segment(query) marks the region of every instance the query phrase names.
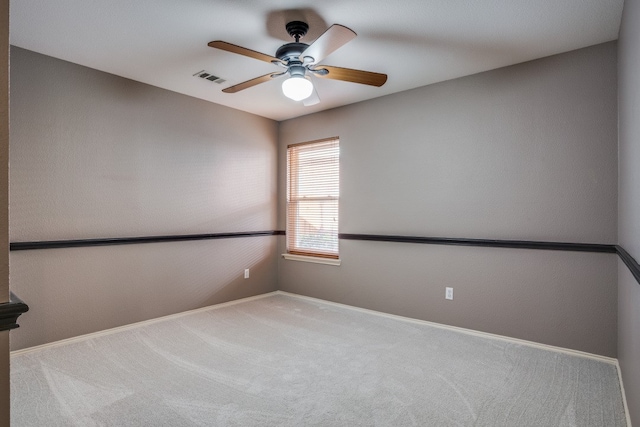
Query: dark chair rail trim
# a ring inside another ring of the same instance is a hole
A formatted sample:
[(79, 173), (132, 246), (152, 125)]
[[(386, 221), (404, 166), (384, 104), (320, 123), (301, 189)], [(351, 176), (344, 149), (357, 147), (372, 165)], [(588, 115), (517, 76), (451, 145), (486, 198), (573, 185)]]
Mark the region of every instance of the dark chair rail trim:
[(19, 298), (11, 292), (9, 302), (0, 304), (0, 331), (4, 331), (17, 328), (19, 327), (17, 320), (21, 314), (28, 311), (29, 307)]
[(640, 265), (621, 245), (603, 244), (577, 243), (532, 241), (498, 240), (453, 238), (429, 237), (386, 235), (353, 234), (341, 233), (338, 237), (343, 240), (353, 240), (408, 243), (467, 246), (530, 249), (556, 250), (601, 253), (616, 253), (630, 271), (640, 285)]
[(354, 234), (339, 234), (339, 238), (345, 240), (355, 240), (426, 244), (449, 245), (488, 247), (555, 250), (606, 253), (617, 253), (616, 245), (604, 244), (577, 243), (534, 241), (473, 239), (463, 238), (424, 237), (408, 236), (386, 235)]
[(137, 244), (171, 242), (220, 239), (263, 236), (270, 236), (284, 234), (284, 231), (271, 230), (267, 231), (238, 232), (218, 233), (179, 235), (155, 236), (132, 237), (110, 238), (82, 239), (47, 241), (21, 242), (10, 242), (10, 251), (65, 248), (103, 246)]
[(640, 284), (640, 266), (638, 263), (624, 248), (618, 245), (616, 247), (618, 255), (630, 271), (638, 283)]
[[(338, 237), (343, 240), (351, 240), (408, 243), (508, 248), (554, 250), (617, 254), (631, 272), (640, 285), (640, 265), (621, 245), (581, 243), (505, 240), (428, 237), (385, 235), (355, 234), (341, 233)], [(10, 243), (10, 251), (97, 246), (185, 241), (264, 236), (286, 235), (284, 230), (271, 230), (269, 231), (243, 232), (205, 234), (137, 237), (70, 240), (27, 242), (16, 242)], [(9, 302), (0, 305), (0, 331), (9, 330), (19, 327), (17, 320), (21, 314), (28, 311), (29, 307), (15, 295), (11, 293)]]

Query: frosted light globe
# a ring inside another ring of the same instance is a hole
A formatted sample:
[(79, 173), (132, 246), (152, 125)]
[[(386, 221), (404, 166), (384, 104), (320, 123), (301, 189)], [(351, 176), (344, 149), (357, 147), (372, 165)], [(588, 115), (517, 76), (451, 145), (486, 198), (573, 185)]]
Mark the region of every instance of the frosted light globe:
[(303, 100), (307, 98), (312, 94), (313, 90), (313, 85), (311, 81), (302, 76), (293, 76), (283, 82), (282, 87), (283, 92), (285, 96), (295, 101), (299, 101)]

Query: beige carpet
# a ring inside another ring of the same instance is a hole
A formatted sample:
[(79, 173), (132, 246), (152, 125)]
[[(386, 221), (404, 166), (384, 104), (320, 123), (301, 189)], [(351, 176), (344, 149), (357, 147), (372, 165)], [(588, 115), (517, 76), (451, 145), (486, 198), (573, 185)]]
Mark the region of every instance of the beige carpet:
[(625, 417), (615, 365), (604, 362), (489, 338), (485, 338), (284, 295), (274, 295), (261, 299), (196, 313), (66, 345), (13, 355), (11, 368), (12, 426), (530, 426), (625, 426)]

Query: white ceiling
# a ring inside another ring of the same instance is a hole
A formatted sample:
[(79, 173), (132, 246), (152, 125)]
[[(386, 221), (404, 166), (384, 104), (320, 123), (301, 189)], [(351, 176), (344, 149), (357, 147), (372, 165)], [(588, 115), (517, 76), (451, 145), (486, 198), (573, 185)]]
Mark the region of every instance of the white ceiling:
[[(163, 88), (277, 120), (282, 120), (446, 80), (617, 39), (624, 0), (326, 0), (313, 2), (309, 0), (101, 0), (11, 0), (10, 37), (13, 45)], [(280, 45), (291, 41), (283, 26), (290, 20), (306, 20), (310, 25), (310, 32), (302, 41), (310, 43), (332, 24), (338, 23), (353, 29), (359, 36), (323, 60), (323, 64), (360, 69), (389, 74), (388, 82), (380, 88), (333, 80), (313, 79), (322, 102), (308, 108), (283, 96), (278, 81), (268, 82), (235, 94), (221, 93), (222, 88), (280, 69), (273, 65), (208, 47), (210, 40), (221, 40), (272, 55)], [(206, 70), (228, 81), (221, 85), (192, 76), (200, 70)]]

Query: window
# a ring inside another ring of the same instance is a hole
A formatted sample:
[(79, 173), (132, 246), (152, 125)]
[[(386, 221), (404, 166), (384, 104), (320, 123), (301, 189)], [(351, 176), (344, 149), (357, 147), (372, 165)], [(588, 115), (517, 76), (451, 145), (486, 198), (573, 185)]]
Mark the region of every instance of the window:
[(288, 254), (338, 259), (338, 218), (339, 196), (339, 138), (322, 140), (292, 145), (287, 148), (287, 250)]

